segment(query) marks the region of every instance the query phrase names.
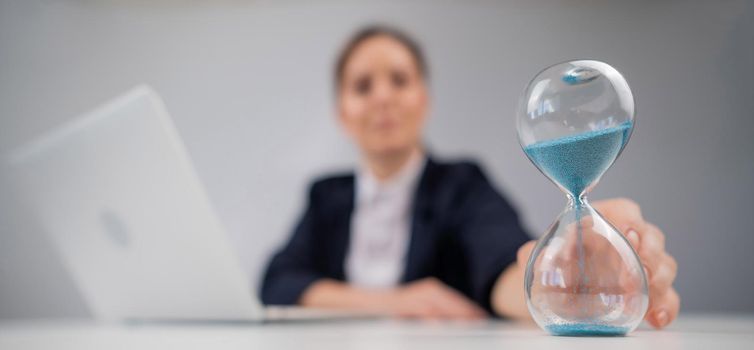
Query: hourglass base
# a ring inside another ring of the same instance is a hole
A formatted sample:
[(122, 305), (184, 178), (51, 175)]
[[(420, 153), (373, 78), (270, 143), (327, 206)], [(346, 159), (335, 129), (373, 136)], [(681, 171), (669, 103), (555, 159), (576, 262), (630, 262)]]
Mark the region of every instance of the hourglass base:
[(630, 331), (630, 327), (624, 327), (601, 324), (579, 323), (564, 323), (560, 324), (552, 324), (544, 327), (546, 331), (553, 335), (560, 336), (624, 336)]

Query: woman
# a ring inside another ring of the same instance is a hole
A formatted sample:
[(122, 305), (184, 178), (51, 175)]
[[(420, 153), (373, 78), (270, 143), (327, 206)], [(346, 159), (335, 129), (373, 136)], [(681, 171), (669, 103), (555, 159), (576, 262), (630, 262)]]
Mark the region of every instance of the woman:
[[(310, 188), (308, 207), (288, 243), (271, 260), (263, 280), (262, 299), (265, 304), (297, 304), (310, 307), (347, 309), (419, 318), (478, 318), (493, 315), (514, 318), (529, 318), (524, 297), (523, 278), (526, 261), (534, 245), (521, 226), (513, 208), (488, 180), (479, 166), (471, 162), (442, 163), (430, 156), (422, 145), (421, 138), (429, 107), (426, 62), (417, 44), (407, 36), (391, 28), (369, 27), (356, 34), (345, 46), (336, 64), (335, 87), (340, 124), (359, 149), (362, 163), (356, 174), (343, 174), (316, 181)], [(679, 309), (679, 298), (672, 285), (676, 272), (676, 262), (664, 249), (664, 235), (658, 228), (643, 220), (638, 206), (630, 200), (616, 199), (594, 203), (595, 207), (624, 233), (636, 249), (648, 273), (650, 288), (650, 307), (646, 320), (657, 328), (664, 327), (676, 317)]]

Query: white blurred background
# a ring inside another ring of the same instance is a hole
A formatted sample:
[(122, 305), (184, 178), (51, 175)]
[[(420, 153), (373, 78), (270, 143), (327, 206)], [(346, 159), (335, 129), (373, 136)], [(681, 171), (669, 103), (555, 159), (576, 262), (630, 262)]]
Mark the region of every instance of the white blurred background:
[[(304, 203), (306, 185), (316, 176), (353, 167), (357, 156), (334, 122), (331, 66), (341, 44), (358, 27), (375, 22), (393, 24), (405, 29), (423, 44), (431, 67), (432, 113), (426, 140), (436, 158), (472, 157), (480, 160), (491, 177), (516, 205), (532, 235), (540, 235), (562, 209), (566, 198), (527, 161), (516, 140), (514, 118), (518, 96), (530, 78), (544, 66), (571, 58), (593, 58), (609, 62), (626, 75), (637, 99), (637, 126), (626, 151), (593, 192), (592, 199), (625, 196), (639, 201), (646, 217), (666, 231), (668, 249), (679, 261), (678, 287), (684, 310), (703, 312), (754, 312), (753, 231), (750, 219), (754, 207), (754, 1), (583, 1), (330, 1), (28, 0), (22, 1), (0, 0), (0, 152), (6, 151), (140, 83), (149, 83), (163, 96), (215, 206), (236, 245), (254, 289), (268, 255), (285, 240)], [(0, 174), (0, 318), (85, 316), (90, 314), (53, 247), (27, 214), (17, 207), (8, 184)]]

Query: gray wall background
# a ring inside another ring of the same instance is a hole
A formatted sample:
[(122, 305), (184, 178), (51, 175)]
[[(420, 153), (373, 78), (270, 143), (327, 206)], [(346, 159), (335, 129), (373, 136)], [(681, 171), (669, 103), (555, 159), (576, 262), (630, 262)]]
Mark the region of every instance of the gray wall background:
[[(552, 63), (574, 58), (597, 58), (611, 63), (627, 76), (637, 99), (638, 123), (629, 147), (592, 194), (592, 199), (627, 196), (641, 203), (645, 216), (666, 231), (668, 250), (677, 257), (680, 267), (677, 284), (685, 310), (704, 312), (754, 312), (753, 232), (751, 222), (754, 194), (754, 3), (743, 1), (416, 1), (351, 2), (264, 1), (10, 1), (0, 0), (0, 153), (142, 82), (150, 83), (164, 98), (214, 203), (236, 246), (254, 287), (267, 255), (285, 239), (302, 206), (307, 182), (316, 175), (353, 166), (357, 156), (334, 122), (330, 85), (332, 60), (343, 41), (356, 27), (376, 20), (403, 26), (423, 43), (430, 59), (433, 110), (426, 137), (435, 154), (444, 157), (472, 156), (481, 160), (497, 184), (518, 207), (528, 228), (535, 234), (542, 233), (566, 203), (564, 196), (528, 163), (515, 138), (514, 117), (518, 96), (534, 72)], [(28, 216), (14, 205), (7, 183), (0, 181), (0, 317), (86, 317), (88, 310), (53, 249)]]

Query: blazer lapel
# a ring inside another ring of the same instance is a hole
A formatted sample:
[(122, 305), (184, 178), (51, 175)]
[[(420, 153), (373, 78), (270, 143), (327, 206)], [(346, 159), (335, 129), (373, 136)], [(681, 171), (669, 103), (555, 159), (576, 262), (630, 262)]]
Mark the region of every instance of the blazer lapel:
[(351, 176), (350, 179), (334, 199), (337, 204), (336, 212), (339, 213), (333, 223), (331, 235), (333, 247), (333, 251), (330, 269), (334, 272), (335, 278), (341, 280), (345, 280), (345, 261), (350, 239), (350, 226), (352, 213), (354, 208), (355, 186), (355, 180)]
[(405, 283), (424, 277), (431, 272), (432, 258), (434, 254), (433, 235), (433, 218), (434, 214), (432, 206), (435, 188), (437, 164), (432, 159), (428, 157), (427, 161), (418, 186), (414, 199), (412, 214), (411, 236), (406, 259), (404, 274), (401, 280)]

